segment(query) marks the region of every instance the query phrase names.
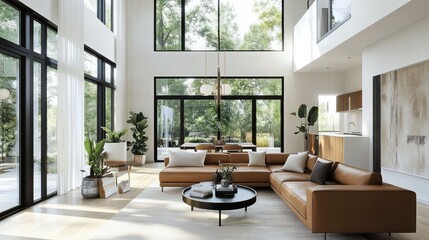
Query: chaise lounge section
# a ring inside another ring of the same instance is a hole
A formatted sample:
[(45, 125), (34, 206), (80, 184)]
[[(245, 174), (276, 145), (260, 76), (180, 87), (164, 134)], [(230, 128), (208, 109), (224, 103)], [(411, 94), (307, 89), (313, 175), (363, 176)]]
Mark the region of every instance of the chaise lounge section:
[[(270, 187), (281, 198), (308, 229), (314, 233), (383, 233), (416, 232), (416, 196), (414, 192), (391, 185), (383, 183), (381, 174), (358, 169), (342, 163), (332, 162), (312, 155), (308, 156), (303, 173), (281, 170), (290, 155), (286, 153), (267, 153), (265, 157), (265, 166), (248, 166), (249, 162), (248, 152), (242, 153), (206, 153), (204, 167), (166, 167), (159, 173), (160, 187), (183, 187), (204, 181), (211, 181), (219, 163), (239, 164), (238, 168), (233, 174), (233, 182), (252, 187)], [(330, 163), (329, 176), (325, 184), (319, 184), (310, 180), (317, 161), (324, 163)], [(165, 166), (169, 165), (169, 158), (165, 158)]]

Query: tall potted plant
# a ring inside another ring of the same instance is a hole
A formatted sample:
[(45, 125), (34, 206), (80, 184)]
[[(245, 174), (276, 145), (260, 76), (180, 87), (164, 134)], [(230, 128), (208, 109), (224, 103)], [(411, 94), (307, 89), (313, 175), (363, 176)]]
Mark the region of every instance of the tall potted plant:
[(127, 159), (127, 143), (121, 139), (125, 134), (127, 131), (126, 129), (119, 131), (113, 131), (108, 128), (104, 127), (101, 128), (106, 132), (105, 144), (104, 146), (105, 158), (106, 164), (107, 164), (112, 167), (112, 166), (119, 165), (124, 165), (124, 161), (125, 163)]
[[(84, 145), (87, 155), (87, 162), (90, 167), (90, 174), (82, 179), (81, 193), (83, 197), (88, 198), (94, 198), (99, 197), (99, 184), (98, 186), (99, 179), (107, 173), (108, 173), (108, 168), (103, 163), (104, 158), (103, 149), (105, 144), (104, 140), (98, 142), (92, 141), (89, 137), (85, 137)], [(84, 169), (80, 171), (85, 172)]]
[(129, 142), (128, 145), (132, 154), (133, 154), (134, 165), (140, 165), (138, 166), (144, 165), (146, 160), (147, 144), (148, 137), (146, 137), (145, 129), (148, 127), (147, 119), (142, 112), (136, 113), (131, 111), (127, 123), (132, 124), (131, 130), (133, 134), (134, 141)]
[(290, 114), (296, 117), (300, 124), (299, 126), (295, 126), (298, 128), (298, 131), (294, 132), (294, 134), (304, 133), (304, 147), (307, 152), (308, 148), (308, 135), (310, 127), (310, 126), (314, 126), (318, 119), (318, 107), (316, 106), (311, 107), (309, 111), (307, 113), (307, 105), (305, 104), (301, 104), (298, 109), (298, 112), (291, 112)]

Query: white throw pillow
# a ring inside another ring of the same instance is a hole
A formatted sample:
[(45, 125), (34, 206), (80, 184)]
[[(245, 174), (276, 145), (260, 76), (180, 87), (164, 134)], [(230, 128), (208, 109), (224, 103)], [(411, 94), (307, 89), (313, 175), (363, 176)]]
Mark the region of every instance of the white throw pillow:
[(265, 161), (265, 157), (266, 153), (265, 151), (263, 152), (250, 152), (248, 153), (249, 157), (249, 162), (248, 166), (266, 166)]
[(304, 168), (305, 170), (306, 163), (308, 156), (308, 152), (300, 152), (296, 154), (290, 154), (281, 170), (291, 171), (295, 172), (304, 173)]
[(171, 167), (183, 167), (187, 166), (198, 167), (204, 167), (204, 159), (205, 161), (206, 152), (200, 152), (180, 151), (170, 151), (170, 156), (169, 163), (166, 168)]

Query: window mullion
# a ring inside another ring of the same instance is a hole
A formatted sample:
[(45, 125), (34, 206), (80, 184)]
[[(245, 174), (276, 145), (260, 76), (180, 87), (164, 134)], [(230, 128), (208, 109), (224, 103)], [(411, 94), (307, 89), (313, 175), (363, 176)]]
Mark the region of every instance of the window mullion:
[(186, 30), (185, 25), (186, 27), (185, 15), (186, 11), (185, 10), (185, 1), (187, 0), (182, 0), (181, 3), (181, 35), (181, 50), (184, 51), (185, 51), (185, 34)]

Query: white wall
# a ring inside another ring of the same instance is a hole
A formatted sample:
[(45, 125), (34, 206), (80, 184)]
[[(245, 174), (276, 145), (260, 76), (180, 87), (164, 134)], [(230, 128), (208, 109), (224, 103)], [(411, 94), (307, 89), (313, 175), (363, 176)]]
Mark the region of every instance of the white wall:
[[(381, 41), (365, 49), (362, 56), (363, 64), (362, 68), (363, 84), (363, 134), (369, 136), (370, 140), (370, 154), (369, 156), (371, 169), (372, 168), (373, 120), (372, 116), (373, 106), (373, 76), (414, 64), (420, 62), (424, 61), (429, 59), (429, 23), (429, 17), (404, 29)], [(408, 188), (416, 192), (419, 199), (423, 201), (429, 202), (429, 188), (425, 187), (429, 184), (429, 180), (422, 178), (388, 170), (383, 170), (383, 177), (386, 181), (396, 185)]]
[(114, 62), (115, 62), (115, 37), (112, 31), (105, 26), (96, 16), (93, 12), (89, 10), (85, 7), (84, 10), (84, 43), (92, 49), (96, 51), (105, 57)]
[(58, 24), (58, 0), (19, 0), (23, 3), (29, 7), (49, 20), (55, 24)]
[(351, 18), (342, 25), (319, 42), (318, 43), (317, 26), (317, 4), (313, 4), (310, 8), (304, 15), (300, 21), (295, 25), (295, 38), (296, 44), (294, 48), (295, 56), (295, 70), (299, 70), (305, 66), (344, 42), (394, 11), (409, 2), (411, 0), (398, 0), (394, 1), (388, 0), (352, 0), (351, 7)]
[[(154, 76), (204, 76), (204, 52), (154, 52), (154, 1), (128, 0), (127, 5), (127, 78), (128, 110), (141, 111), (149, 117), (149, 128), (147, 132), (149, 137), (147, 158), (148, 162), (154, 160), (154, 126)], [(293, 27), (306, 10), (306, 2), (299, 0), (285, 1), (285, 17), (284, 22), (285, 34), (284, 38), (285, 46), (285, 52), (227, 52), (226, 67), (227, 75), (242, 76), (282, 76), (286, 79), (284, 83), (285, 91), (285, 133), (284, 146), (286, 152), (295, 152), (303, 149), (302, 135), (294, 135), (296, 120), (292, 117), (288, 113), (296, 110), (301, 103), (309, 105), (317, 105), (319, 93), (325, 93), (329, 92), (325, 81), (321, 81), (325, 73), (297, 74), (293, 73)], [(214, 66), (208, 69), (208, 75), (215, 75), (216, 53), (208, 53), (208, 66)], [(340, 74), (333, 74), (332, 78), (341, 79)], [(338, 89), (331, 89), (333, 91)]]

